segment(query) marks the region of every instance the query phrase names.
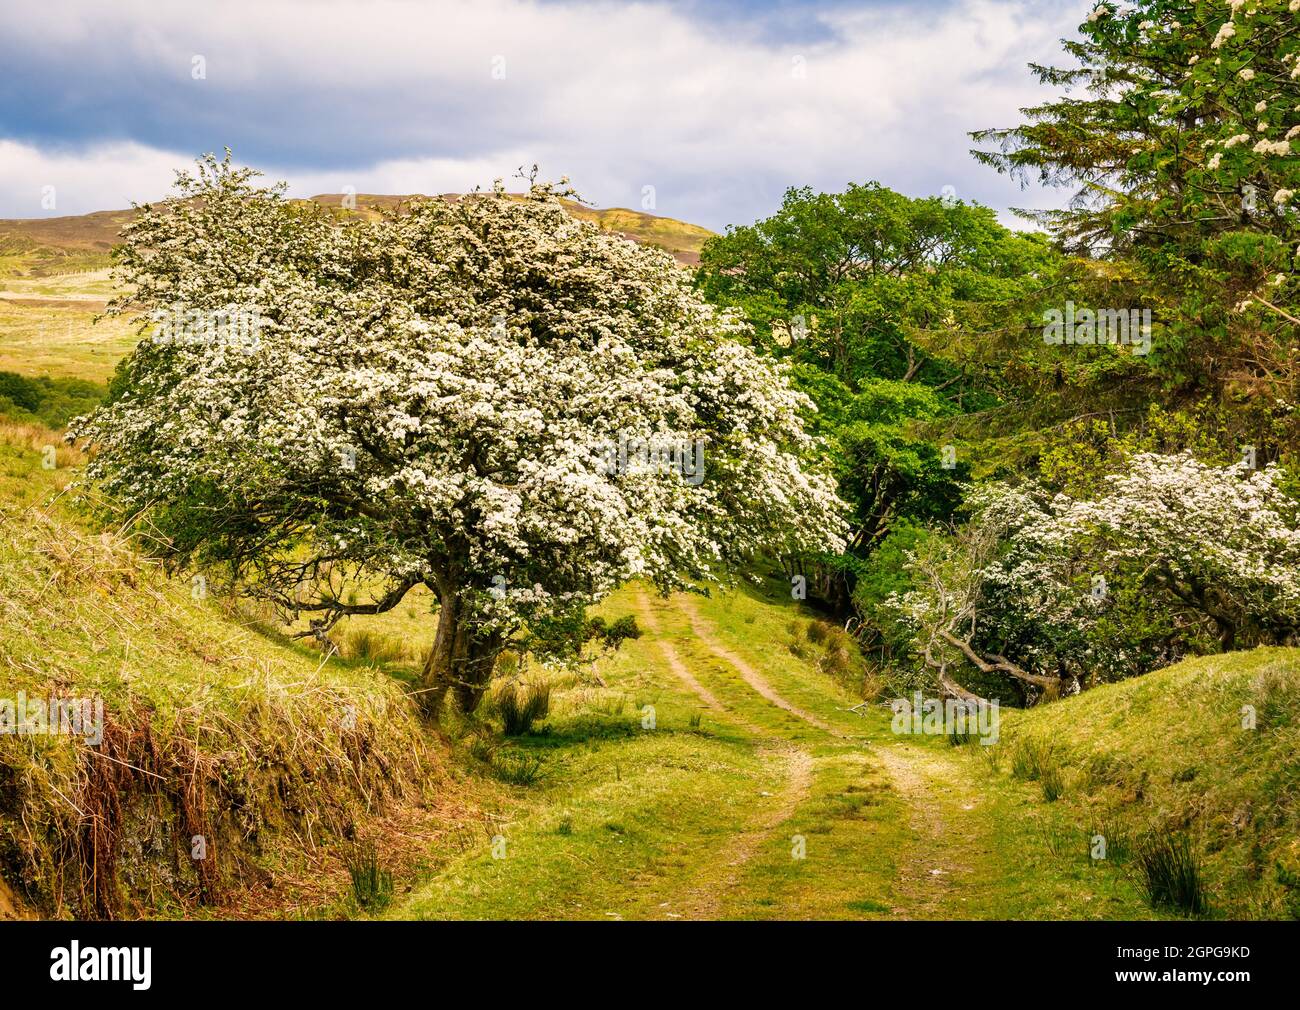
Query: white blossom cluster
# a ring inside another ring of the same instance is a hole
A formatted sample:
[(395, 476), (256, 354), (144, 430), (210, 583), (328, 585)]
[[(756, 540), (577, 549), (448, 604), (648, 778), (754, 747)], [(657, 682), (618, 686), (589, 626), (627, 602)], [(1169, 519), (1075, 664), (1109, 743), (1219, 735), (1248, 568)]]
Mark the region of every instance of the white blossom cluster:
[(1170, 456), (1149, 453), (1135, 456), (1127, 472), (1108, 478), (1108, 492), (1097, 500), (1076, 502), (1058, 510), (1057, 524), (1067, 538), (1094, 538), (1101, 548), (1100, 557), (1105, 565), (1143, 566), (1161, 588), (1211, 607), (1220, 607), (1246, 621), (1262, 621), (1293, 628), (1300, 620), (1300, 537), (1296, 503), (1279, 488), (1280, 471), (1275, 465), (1255, 470), (1243, 462), (1224, 468), (1199, 463), (1188, 453)]

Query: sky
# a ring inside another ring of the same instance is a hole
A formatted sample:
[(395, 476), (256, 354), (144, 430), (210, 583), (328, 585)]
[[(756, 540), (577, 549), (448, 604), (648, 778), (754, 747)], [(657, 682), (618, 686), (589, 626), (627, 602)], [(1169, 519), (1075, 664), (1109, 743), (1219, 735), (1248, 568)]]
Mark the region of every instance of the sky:
[(120, 208), (166, 195), (175, 174), (203, 152), (233, 148), (235, 160), (289, 183), (291, 194), (459, 192), (513, 178), (522, 166), (538, 165), (543, 179), (566, 177), (596, 207), (631, 207), (720, 229), (771, 215), (790, 185), (830, 191), (873, 180), (914, 197), (947, 193), (995, 207), (1010, 224), (1009, 207), (1061, 206), (1068, 192), (1021, 187), (971, 159), (969, 130), (1019, 123), (1018, 109), (1050, 96), (1027, 71), (1027, 62), (1061, 63), (1060, 37), (1072, 36), (1092, 5), (1088, 0), (662, 0), (636, 3), (503, 0), (416, 3), (393, 0), (202, 0), (198, 2), (0, 0), (0, 217), (44, 217)]

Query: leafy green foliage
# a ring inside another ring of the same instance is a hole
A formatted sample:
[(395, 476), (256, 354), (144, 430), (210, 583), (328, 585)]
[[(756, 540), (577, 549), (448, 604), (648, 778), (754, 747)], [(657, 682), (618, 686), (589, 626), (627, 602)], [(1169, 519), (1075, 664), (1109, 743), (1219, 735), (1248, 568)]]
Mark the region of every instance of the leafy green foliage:
[(597, 639), (607, 648), (616, 651), (620, 649), (623, 642), (629, 639), (639, 639), (642, 634), (634, 615), (628, 614), (608, 623), (602, 618), (598, 616), (588, 621), (586, 631), (588, 639)]
[(566, 662), (577, 659), (588, 642), (595, 642), (600, 647), (617, 651), (625, 640), (640, 638), (642, 633), (633, 615), (627, 614), (609, 623), (601, 616), (588, 618), (583, 611), (551, 616), (536, 621), (530, 629), (526, 644), (527, 650), (542, 659)]
[(1079, 187), (1069, 209), (1036, 215), (1068, 248), (1129, 276), (1132, 296), (1156, 315), (1146, 392), (1126, 384), (1131, 397), (1157, 390), (1180, 405), (1209, 398), (1215, 409), (1228, 406), (1242, 438), (1269, 458), (1291, 458), (1296, 440), (1297, 357), (1294, 337), (1300, 294), (1296, 257), (1300, 226), (1296, 194), (1300, 187), (1300, 81), (1295, 9), (1291, 0), (1263, 0), (1226, 4), (1217, 0), (1148, 0), (1126, 7), (1101, 2), (1080, 29), (1083, 38), (1063, 44), (1078, 66), (1071, 70), (1030, 65), (1042, 82), (1087, 91), (1025, 110), (1027, 121), (1016, 128), (979, 131), (977, 158), (1011, 175)]
[[(986, 365), (988, 348), (1010, 338), (1021, 339), (1034, 325), (1038, 301), (1063, 268), (1063, 261), (1041, 237), (1012, 233), (998, 224), (991, 209), (938, 198), (911, 199), (871, 182), (833, 195), (791, 188), (777, 214), (750, 227), (737, 227), (705, 244), (697, 283), (712, 300), (739, 308), (753, 328), (755, 340), (770, 353), (791, 362), (793, 383), (817, 405), (805, 424), (825, 441), (843, 494), (852, 506), (848, 559), (867, 559), (900, 522), (946, 519), (960, 502), (959, 482), (969, 475), (969, 463), (942, 430), (962, 414), (995, 406), (1004, 380)], [(813, 560), (831, 603), (846, 605), (859, 566), (851, 560), (823, 556)]]
[(105, 388), (95, 383), (75, 378), (49, 377), (31, 378), (11, 372), (0, 372), (0, 415), (19, 422), (38, 423), (54, 429), (62, 428), (74, 417), (91, 412), (105, 397)]

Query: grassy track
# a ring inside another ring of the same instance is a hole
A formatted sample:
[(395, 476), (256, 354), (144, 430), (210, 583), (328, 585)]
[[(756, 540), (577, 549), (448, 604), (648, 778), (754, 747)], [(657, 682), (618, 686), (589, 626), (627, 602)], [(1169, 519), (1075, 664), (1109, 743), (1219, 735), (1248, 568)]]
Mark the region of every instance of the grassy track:
[(606, 604), (608, 614), (635, 613), (647, 634), (599, 665), (604, 687), (574, 684), (559, 692), (545, 730), (507, 745), (544, 761), (538, 782), (516, 789), (487, 838), (410, 892), (388, 911), (395, 918), (935, 918), (1140, 917), (1149, 914), (1124, 875), (1091, 866), (1084, 849), (1069, 851), (1055, 841), (1069, 830), (1030, 785), (992, 774), (977, 745), (954, 749), (943, 739), (914, 740), (892, 735), (887, 711), (849, 712), (854, 700), (808, 658), (792, 654), (790, 622), (808, 619), (793, 603), (779, 602), (775, 585), (705, 598), (659, 598), (632, 586)]

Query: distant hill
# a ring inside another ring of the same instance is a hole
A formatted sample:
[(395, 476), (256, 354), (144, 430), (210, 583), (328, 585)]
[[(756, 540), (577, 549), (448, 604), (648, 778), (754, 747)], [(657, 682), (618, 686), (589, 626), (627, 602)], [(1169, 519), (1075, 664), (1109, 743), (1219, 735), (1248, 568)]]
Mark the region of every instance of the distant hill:
[[(566, 199), (565, 207), (574, 217), (595, 223), (602, 230), (621, 234), (633, 241), (662, 248), (684, 264), (693, 266), (699, 264), (699, 252), (705, 240), (715, 234), (706, 228), (674, 219), (622, 208), (598, 209)], [(373, 215), (380, 209), (388, 209), (403, 201), (421, 198), (418, 194), (401, 196), (391, 195), (356, 194), (356, 214)], [(314, 202), (337, 209), (342, 206), (343, 194), (321, 194), (311, 198)], [(460, 199), (458, 194), (443, 194), (442, 199), (453, 200)], [(0, 222), (1, 231), (6, 222)]]
[(86, 272), (106, 268), (109, 264), (109, 252), (118, 239), (119, 231), (133, 218), (135, 211), (129, 210), (102, 211), (84, 215), (46, 218), (0, 220), (0, 276), (46, 277), (58, 274)]
[[(118, 239), (121, 228), (131, 220), (135, 212), (129, 209), (97, 212), (75, 216), (23, 219), (0, 219), (0, 277), (43, 277), (105, 269), (109, 264), (109, 252)], [(702, 227), (669, 218), (621, 208), (597, 209), (566, 200), (566, 208), (577, 218), (593, 222), (603, 230), (618, 233), (635, 242), (661, 247), (685, 265), (697, 265), (703, 242), (714, 233)], [(368, 215), (418, 197), (413, 195), (356, 194), (357, 214)], [(327, 207), (342, 208), (343, 194), (321, 194), (310, 199)], [(456, 194), (444, 194), (443, 199), (458, 199)]]

